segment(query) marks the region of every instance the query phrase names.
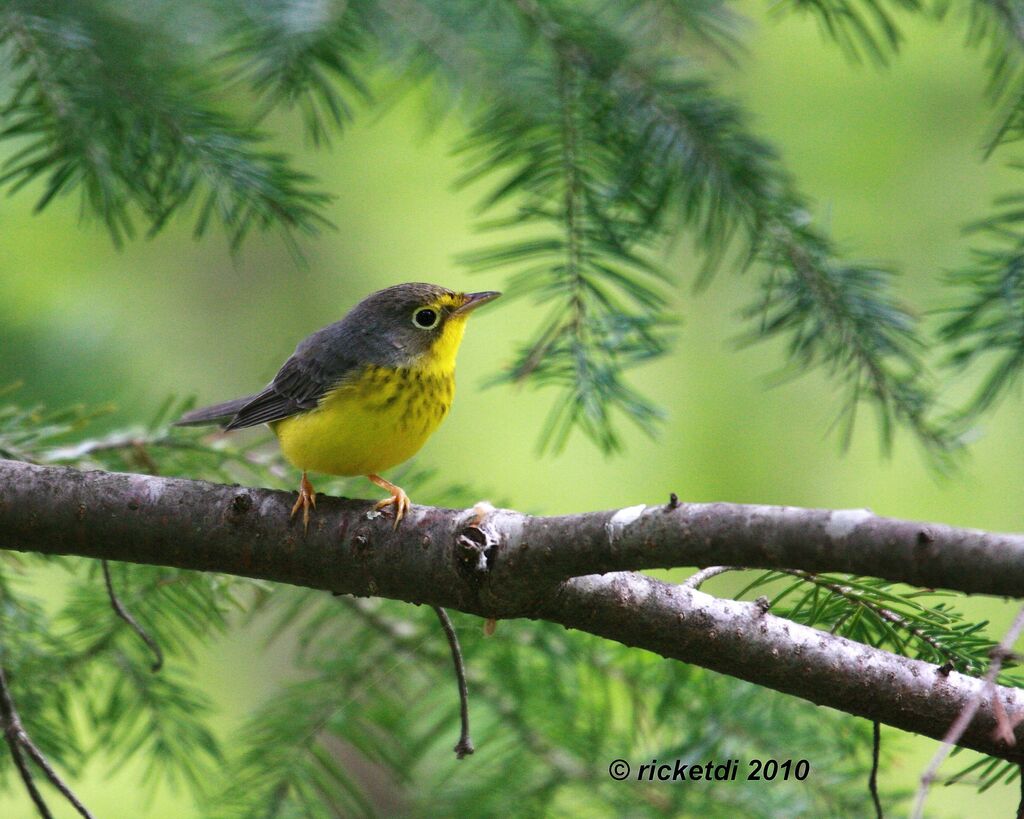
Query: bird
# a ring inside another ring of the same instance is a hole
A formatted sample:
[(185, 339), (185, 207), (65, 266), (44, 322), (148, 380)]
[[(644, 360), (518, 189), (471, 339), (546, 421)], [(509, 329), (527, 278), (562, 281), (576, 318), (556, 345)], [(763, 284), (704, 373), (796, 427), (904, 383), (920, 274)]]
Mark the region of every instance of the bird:
[(393, 506), (395, 529), (411, 506), (405, 491), (378, 474), (407, 460), (420, 449), (448, 414), (454, 397), (456, 358), (470, 313), (501, 295), (498, 291), (463, 293), (432, 284), (414, 282), (395, 285), (369, 294), (337, 322), (316, 331), (300, 342), (269, 384), (260, 392), (187, 412), (174, 423), (179, 426), (219, 425), (226, 431), (267, 424), (276, 436), (285, 459), (302, 472), (297, 499), (291, 511), (290, 520), (302, 511), (304, 532), (308, 532), (310, 509), (316, 509), (315, 491), (307, 475), (308, 471), (341, 476), (363, 475), (390, 494), (374, 506), (379, 511)]

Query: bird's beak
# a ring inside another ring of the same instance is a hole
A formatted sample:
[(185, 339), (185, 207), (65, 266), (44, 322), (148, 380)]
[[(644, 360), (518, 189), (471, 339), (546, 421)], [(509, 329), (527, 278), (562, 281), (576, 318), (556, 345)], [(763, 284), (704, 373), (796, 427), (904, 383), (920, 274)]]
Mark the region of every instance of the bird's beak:
[(497, 291), (484, 291), (482, 292), (465, 294), (465, 303), (452, 312), (455, 315), (467, 314), (483, 304), (493, 300), (503, 294)]

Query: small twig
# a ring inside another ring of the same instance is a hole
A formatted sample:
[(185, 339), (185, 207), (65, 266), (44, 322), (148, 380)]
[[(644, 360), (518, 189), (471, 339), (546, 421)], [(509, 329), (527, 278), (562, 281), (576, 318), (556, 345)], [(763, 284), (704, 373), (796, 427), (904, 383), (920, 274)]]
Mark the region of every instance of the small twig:
[(129, 626), (145, 643), (150, 649), (154, 655), (155, 660), (151, 667), (152, 672), (156, 673), (161, 670), (164, 660), (162, 651), (157, 643), (126, 609), (116, 594), (113, 584), (108, 562), (105, 558), (101, 563), (106, 587), (111, 605), (118, 617), (125, 621)]
[(981, 703), (983, 696), (982, 691), (993, 689), (1005, 658), (1010, 655), (1013, 647), (1024, 628), (1024, 607), (1022, 607), (997, 647), (991, 653), (991, 660), (989, 668), (982, 679), (987, 684), (967, 704), (950, 727), (943, 739), (942, 744), (933, 757), (921, 778), (912, 815), (913, 819), (921, 819), (926, 798), (940, 766), (969, 726)]
[(31, 771), (23, 754), (20, 743), (21, 726), (7, 687), (3, 671), (0, 667), (0, 722), (3, 730), (4, 738), (27, 791), (29, 795), (43, 819), (52, 819), (52, 815), (44, 799), (35, 784)]
[(701, 570), (692, 575), (680, 584), (683, 588), (699, 589), (701, 585), (712, 577), (731, 571), (741, 571), (744, 567), (728, 566), (712, 566)]
[(1024, 819), (1024, 763), (1019, 763), (1018, 768), (1019, 779), (1020, 797), (1016, 814), (1016, 819)]
[(454, 748), (457, 758), (461, 759), (473, 753), (475, 749), (470, 735), (468, 697), (468, 687), (466, 679), (465, 668), (459, 642), (454, 627), (445, 609), (439, 606), (433, 606), (445, 632), (451, 652), (459, 688), (461, 728), (460, 738)]
[(873, 725), (872, 760), (872, 765), (869, 780), (869, 788), (875, 808), (877, 819), (883, 819), (883, 811), (879, 795), (878, 788), (877, 778), (879, 767), (881, 737), (880, 726), (880, 722), (874, 720)]
[(49, 780), (73, 806), (84, 819), (95, 819), (92, 815), (51, 766), (42, 753), (35, 745), (25, 730), (15, 707), (7, 682), (5, 670), (0, 665), (0, 726), (3, 730), (4, 736), (29, 795), (44, 819), (52, 819), (52, 814), (36, 786), (23, 754), (27, 754), (43, 772)]

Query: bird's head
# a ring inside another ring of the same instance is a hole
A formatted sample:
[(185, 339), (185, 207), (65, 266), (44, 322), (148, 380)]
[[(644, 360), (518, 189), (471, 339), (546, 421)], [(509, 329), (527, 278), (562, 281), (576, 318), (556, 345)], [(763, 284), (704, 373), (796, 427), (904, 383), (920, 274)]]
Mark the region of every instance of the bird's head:
[(384, 364), (447, 371), (454, 367), (455, 358), (464, 334), (466, 319), (477, 307), (502, 295), (495, 291), (468, 293), (456, 292), (436, 285), (421, 283), (406, 283), (380, 290), (368, 296), (351, 311), (345, 322), (359, 328), (360, 334), (388, 359)]

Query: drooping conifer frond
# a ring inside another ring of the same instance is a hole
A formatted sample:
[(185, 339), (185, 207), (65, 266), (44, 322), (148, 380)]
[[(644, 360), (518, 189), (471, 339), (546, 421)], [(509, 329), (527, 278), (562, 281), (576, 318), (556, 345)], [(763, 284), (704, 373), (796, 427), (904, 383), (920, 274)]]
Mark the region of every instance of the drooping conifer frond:
[(6, 84), (0, 108), (0, 138), (14, 147), (0, 167), (0, 185), (13, 192), (39, 180), (42, 188), (36, 207), (41, 210), (57, 195), (79, 189), (85, 214), (101, 218), (117, 243), (133, 236), (137, 220), (154, 233), (176, 212), (193, 208), (195, 233), (201, 236), (212, 222), (219, 222), (236, 247), (250, 230), (277, 227), (312, 232), (325, 222), (321, 209), (328, 197), (311, 189), (311, 179), (292, 168), (285, 157), (262, 146), (262, 136), (211, 105), (212, 79), (178, 56), (183, 46), (164, 30), (117, 13), (103, 3), (55, 3), (10, 0), (0, 5), (0, 36)]
[(941, 331), (943, 339), (951, 346), (950, 363), (961, 372), (976, 362), (985, 365), (987, 372), (966, 410), (967, 417), (975, 418), (1020, 382), (1024, 367), (1024, 208), (1024, 196), (1009, 194), (998, 201), (999, 213), (972, 226), (971, 234), (985, 238), (986, 246), (974, 250), (969, 265), (951, 274), (949, 279), (960, 297), (958, 305), (949, 310), (949, 316)]
[[(15, 80), (3, 117), (4, 132), (17, 146), (1, 179), (11, 188), (44, 179), (41, 205), (76, 185), (84, 191), (86, 210), (102, 217), (117, 240), (129, 235), (136, 218), (156, 232), (175, 211), (193, 207), (197, 233), (220, 220), (236, 245), (250, 229), (279, 225), (308, 231), (323, 221), (323, 199), (285, 157), (267, 150), (245, 121), (214, 102), (221, 87), (249, 92), (255, 121), (276, 109), (297, 109), (313, 142), (322, 143), (352, 115), (354, 101), (372, 105), (373, 73), (431, 86), (445, 107), (466, 116), (469, 131), (461, 146), (466, 181), (492, 186), (481, 206), (494, 246), (463, 255), (473, 269), (509, 271), (511, 292), (537, 300), (547, 312), (504, 376), (555, 388), (557, 396), (543, 440), (557, 448), (578, 428), (608, 451), (619, 447), (618, 416), (652, 432), (662, 411), (629, 383), (629, 370), (666, 353), (678, 306), (674, 291), (718, 268), (755, 269), (761, 293), (748, 317), (753, 337), (786, 337), (793, 373), (818, 366), (840, 387), (846, 438), (861, 404), (875, 406), (886, 445), (898, 425), (910, 428), (934, 451), (949, 447), (951, 439), (935, 420), (915, 322), (891, 294), (886, 270), (843, 260), (827, 235), (808, 220), (810, 209), (770, 146), (753, 134), (742, 109), (719, 92), (711, 76), (718, 55), (739, 59), (742, 20), (727, 2), (569, 4), (552, 0), (493, 0), (487, 3), (393, 0), (306, 4), (275, 0), (211, 10), (196, 2), (183, 8), (208, 23), (187, 40), (161, 16), (98, 2), (69, 5), (13, 0), (3, 6), (0, 32)], [(899, 41), (895, 10), (917, 11), (916, 1), (798, 3), (823, 18), (829, 33), (882, 54)], [(683, 231), (694, 237), (702, 273), (664, 269), (664, 248)]]

